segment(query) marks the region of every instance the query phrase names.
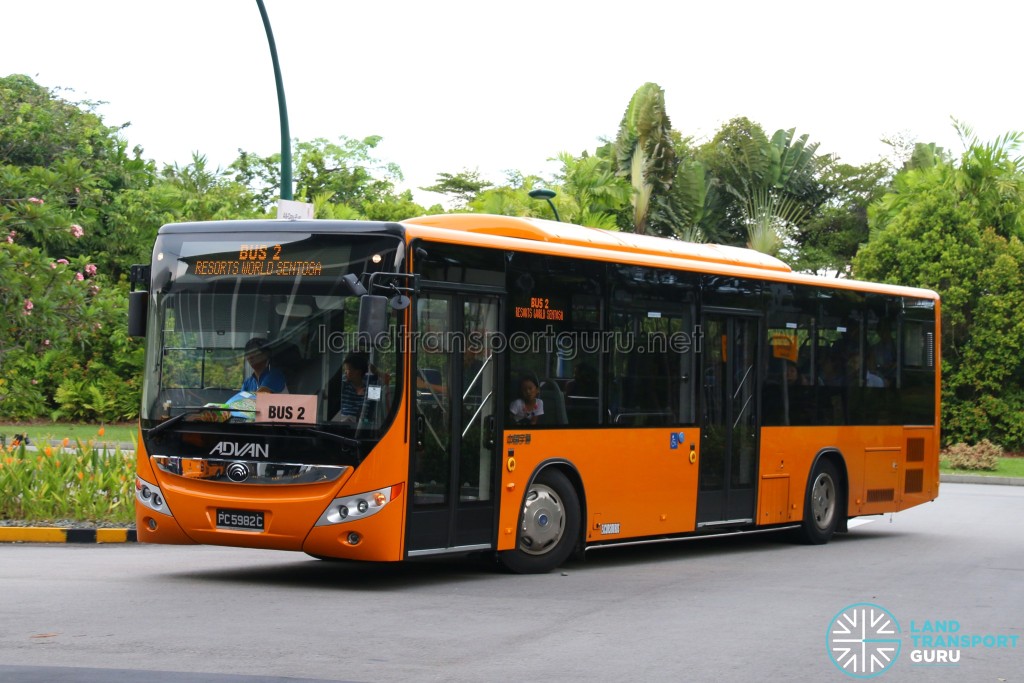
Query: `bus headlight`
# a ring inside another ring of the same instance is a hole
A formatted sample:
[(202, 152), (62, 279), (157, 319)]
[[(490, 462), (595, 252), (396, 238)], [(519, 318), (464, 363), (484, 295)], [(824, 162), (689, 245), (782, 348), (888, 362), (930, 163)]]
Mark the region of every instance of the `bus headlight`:
[(315, 526), (323, 526), (350, 522), (366, 518), (379, 512), (399, 495), (402, 489), (402, 485), (396, 485), (369, 492), (348, 496), (333, 500), (318, 520)]
[(173, 516), (159, 488), (137, 476), (136, 479), (136, 498), (142, 505), (151, 510), (169, 516)]

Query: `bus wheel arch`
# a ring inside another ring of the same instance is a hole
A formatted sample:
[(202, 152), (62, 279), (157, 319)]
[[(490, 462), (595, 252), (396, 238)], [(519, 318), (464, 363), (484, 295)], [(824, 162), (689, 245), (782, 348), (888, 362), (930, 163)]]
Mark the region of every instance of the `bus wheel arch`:
[(803, 519), (798, 535), (803, 543), (814, 545), (827, 543), (836, 531), (846, 531), (848, 514), (848, 477), (844, 459), (839, 451), (834, 449), (823, 449), (816, 456), (808, 478), (804, 502)]
[(516, 549), (498, 552), (498, 559), (505, 568), (515, 573), (546, 573), (558, 567), (580, 548), (583, 542), (584, 500), (582, 482), (577, 471), (565, 461), (551, 461), (542, 464), (533, 474), (523, 496), (517, 527)]

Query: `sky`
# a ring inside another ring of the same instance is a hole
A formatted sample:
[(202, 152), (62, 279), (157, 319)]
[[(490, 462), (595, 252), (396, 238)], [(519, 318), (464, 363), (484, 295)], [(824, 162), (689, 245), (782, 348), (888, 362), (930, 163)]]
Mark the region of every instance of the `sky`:
[[(549, 160), (563, 150), (577, 155), (614, 136), (631, 95), (647, 81), (664, 88), (667, 112), (675, 129), (702, 142), (733, 117), (746, 116), (771, 132), (792, 128), (849, 164), (864, 164), (889, 153), (883, 137), (935, 142), (956, 154), (963, 149), (950, 118), (967, 123), (983, 143), (1024, 127), (1024, 91), (1020, 84), (1021, 52), (1016, 36), (1024, 15), (1024, 5), (986, 0), (965, 3), (859, 0), (691, 1), (520, 0), (516, 2), (448, 0), (265, 0), (280, 60), (292, 139), (382, 136), (376, 157), (399, 165), (417, 201), (427, 206), (444, 198), (417, 189), (434, 183), (438, 173), (476, 170), (487, 180), (500, 183), (509, 169), (550, 178), (559, 165)], [(122, 135), (159, 164), (188, 163), (194, 151), (204, 154), (212, 166), (228, 167), (242, 149), (265, 156), (280, 151), (280, 123), (270, 52), (256, 0), (93, 0), (0, 0), (0, 76), (22, 73), (72, 99), (105, 102), (98, 110), (108, 125), (130, 124)]]

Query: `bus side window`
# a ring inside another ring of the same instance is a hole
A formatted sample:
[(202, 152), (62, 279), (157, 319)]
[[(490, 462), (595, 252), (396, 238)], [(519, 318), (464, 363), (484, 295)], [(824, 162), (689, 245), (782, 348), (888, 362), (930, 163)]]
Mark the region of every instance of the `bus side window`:
[(567, 419), (572, 426), (597, 426), (600, 422), (600, 390), (598, 373), (594, 364), (588, 360), (576, 360), (573, 369), (573, 377), (566, 383), (564, 394)]

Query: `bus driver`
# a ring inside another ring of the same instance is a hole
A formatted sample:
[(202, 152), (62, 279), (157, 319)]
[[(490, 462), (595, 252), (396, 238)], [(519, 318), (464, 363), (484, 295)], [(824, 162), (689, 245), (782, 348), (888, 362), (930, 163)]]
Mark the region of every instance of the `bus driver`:
[(242, 391), (253, 392), (288, 393), (285, 375), (279, 369), (271, 367), (267, 339), (255, 337), (246, 342), (244, 359), (252, 369), (252, 374), (243, 381)]

